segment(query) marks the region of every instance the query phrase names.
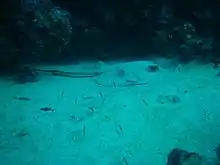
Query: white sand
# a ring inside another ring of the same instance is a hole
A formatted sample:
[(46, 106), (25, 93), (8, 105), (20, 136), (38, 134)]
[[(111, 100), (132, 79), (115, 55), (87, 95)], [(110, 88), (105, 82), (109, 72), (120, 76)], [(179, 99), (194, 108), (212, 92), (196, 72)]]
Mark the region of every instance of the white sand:
[[(200, 154), (212, 157), (215, 157), (214, 149), (220, 141), (220, 78), (216, 78), (216, 72), (211, 65), (190, 64), (182, 67), (180, 72), (167, 68), (155, 73), (148, 73), (145, 69), (150, 62), (143, 62), (117, 63), (90, 63), (73, 66), (37, 66), (41, 68), (50, 68), (60, 69), (68, 71), (102, 71), (105, 73), (99, 77), (84, 79), (79, 79), (55, 77), (42, 73), (40, 82), (23, 85), (16, 84), (10, 81), (0, 80), (0, 159), (1, 165), (122, 165), (126, 165), (125, 159), (129, 165), (165, 165), (168, 152), (174, 147), (177, 147), (191, 151), (199, 152)], [(182, 101), (176, 104), (170, 103), (160, 104), (156, 98), (160, 95), (171, 95), (178, 95)], [(125, 87), (121, 87), (127, 80), (149, 83), (146, 85)], [(45, 112), (40, 110), (40, 108), (51, 105), (55, 110), (55, 112)], [(117, 76), (119, 68), (125, 71), (125, 77), (121, 77)], [(13, 97), (27, 97), (31, 99), (30, 101), (16, 99)], [(95, 81), (108, 86), (98, 86)], [(117, 87), (109, 87), (115, 83)]]

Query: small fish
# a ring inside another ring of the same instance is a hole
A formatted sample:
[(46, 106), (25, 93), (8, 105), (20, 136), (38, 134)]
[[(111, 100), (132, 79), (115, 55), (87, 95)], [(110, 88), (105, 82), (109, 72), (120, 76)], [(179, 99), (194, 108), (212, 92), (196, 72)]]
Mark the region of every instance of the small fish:
[(85, 96), (84, 95), (83, 100), (90, 100), (95, 98), (92, 96)]
[(15, 96), (17, 97), (13, 97), (14, 99), (26, 101), (30, 101), (31, 99), (27, 97), (19, 96)]
[(17, 137), (21, 137), (28, 136), (30, 134), (26, 132), (21, 132), (14, 135)]
[(50, 107), (44, 107), (39, 110), (44, 111), (46, 111), (49, 112), (47, 111), (54, 112), (54, 109)]

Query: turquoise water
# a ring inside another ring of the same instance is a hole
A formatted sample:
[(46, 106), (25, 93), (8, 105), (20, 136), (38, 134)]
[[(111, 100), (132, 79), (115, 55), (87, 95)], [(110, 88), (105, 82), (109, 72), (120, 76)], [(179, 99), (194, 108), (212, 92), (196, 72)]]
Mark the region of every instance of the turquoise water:
[[(218, 145), (220, 137), (220, 125), (219, 120), (220, 110), (220, 79), (216, 77), (216, 73), (211, 64), (204, 65), (195, 62), (185, 65), (179, 65), (163, 59), (151, 60), (153, 61), (115, 62), (107, 63), (99, 62), (60, 66), (34, 66), (43, 69), (59, 69), (64, 71), (85, 72), (104, 72), (100, 76), (89, 78), (73, 78), (54, 76), (44, 73), (40, 73), (40, 82), (24, 84), (16, 84), (9, 80), (1, 80), (0, 85), (1, 90), (0, 105), (0, 155), (1, 165), (116, 165), (165, 165), (168, 153), (175, 147), (190, 151), (196, 152), (208, 158), (215, 158), (214, 148)], [(155, 72), (148, 72), (146, 67), (155, 62), (159, 65), (159, 70)], [(46, 107), (53, 109), (53, 111), (42, 111)]]

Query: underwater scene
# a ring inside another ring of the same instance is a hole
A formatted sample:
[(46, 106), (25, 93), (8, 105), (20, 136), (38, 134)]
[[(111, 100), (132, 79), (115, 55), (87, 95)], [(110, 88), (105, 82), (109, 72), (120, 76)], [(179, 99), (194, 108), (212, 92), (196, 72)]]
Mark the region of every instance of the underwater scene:
[(99, 0), (9, 0), (0, 2), (1, 13), (0, 18), (0, 165), (220, 165), (220, 0), (171, 0), (167, 1), (159, 0), (107, 0), (103, 1)]

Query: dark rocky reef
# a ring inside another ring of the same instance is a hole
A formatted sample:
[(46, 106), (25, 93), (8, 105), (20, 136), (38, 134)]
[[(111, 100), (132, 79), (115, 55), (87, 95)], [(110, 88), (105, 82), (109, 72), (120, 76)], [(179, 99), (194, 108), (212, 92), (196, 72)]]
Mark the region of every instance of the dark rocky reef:
[(142, 0), (116, 1), (108, 0), (104, 1), (98, 0), (93, 1), (83, 0), (78, 2), (66, 0), (48, 0), (38, 1), (22, 0), (20, 1), (12, 0), (0, 2), (1, 15), (0, 38), (0, 61), (4, 60), (25, 62), (33, 62), (70, 60), (93, 59), (97, 60), (134, 59), (146, 58), (150, 54), (154, 54), (165, 57), (174, 57), (179, 59), (184, 63), (194, 59), (198, 59), (207, 62), (220, 63), (220, 2), (216, 0), (207, 1), (203, 0), (181, 0), (177, 2), (175, 0), (165, 1), (160, 0), (154, 1), (150, 0), (148, 1)]
[(23, 84), (37, 82), (39, 79), (39, 75), (35, 69), (32, 69), (28, 67), (23, 67), (19, 69), (18, 70), (14, 75), (13, 78), (14, 76), (14, 81), (19, 84)]

